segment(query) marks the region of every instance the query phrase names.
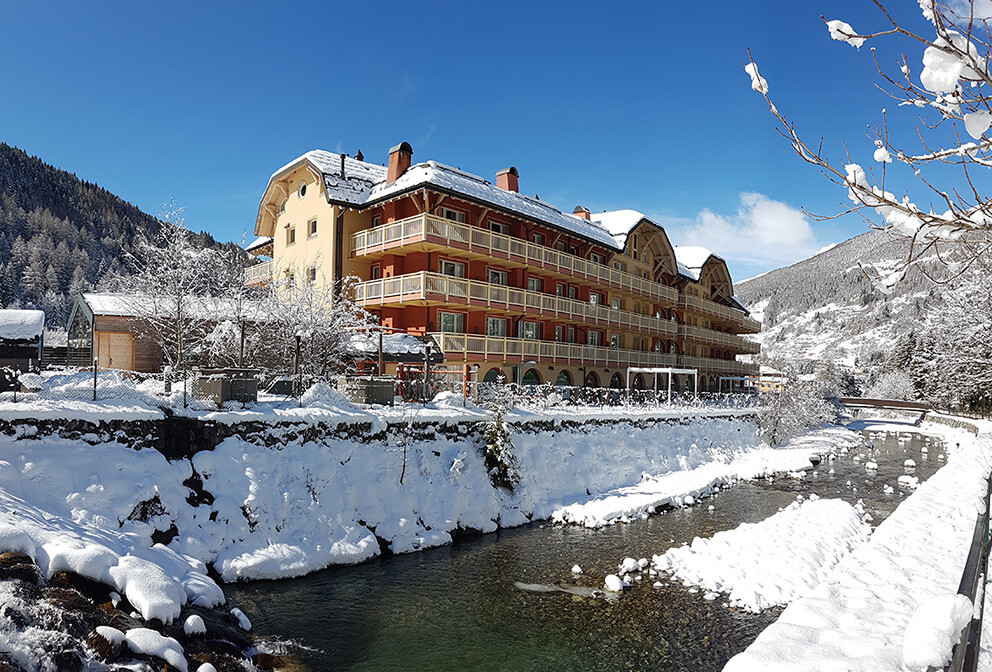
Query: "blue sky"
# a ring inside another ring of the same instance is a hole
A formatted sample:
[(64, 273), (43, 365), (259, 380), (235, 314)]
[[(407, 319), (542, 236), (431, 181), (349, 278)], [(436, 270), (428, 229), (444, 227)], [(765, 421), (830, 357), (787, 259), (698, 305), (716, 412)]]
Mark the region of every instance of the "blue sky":
[[(225, 240), (251, 239), (258, 200), (271, 172), (311, 148), (363, 153), (368, 161), (385, 162), (388, 148), (404, 140), (413, 144), (415, 161), (437, 160), (489, 178), (510, 164), (519, 168), (521, 189), (570, 212), (577, 203), (596, 210), (637, 208), (664, 223), (674, 244), (702, 244), (726, 257), (737, 280), (783, 265), (866, 230), (858, 216), (813, 223), (797, 209), (831, 215), (844, 209), (845, 193), (795, 157), (742, 68), (749, 46), (777, 105), (810, 141), (822, 136), (828, 156), (841, 159), (844, 140), (854, 159), (869, 163), (873, 146), (863, 133), (890, 101), (874, 87), (875, 71), (870, 52), (830, 40), (820, 17), (844, 19), (862, 32), (886, 26), (868, 0), (686, 3), (567, 2), (449, 3), (57, 3), (0, 1), (0, 92), (0, 140), (99, 184), (154, 215), (171, 196), (186, 208), (187, 225)], [(913, 3), (903, 3), (913, 26), (926, 31)], [(919, 49), (893, 40), (913, 63), (919, 63)], [(881, 46), (879, 59), (892, 64), (898, 53)]]

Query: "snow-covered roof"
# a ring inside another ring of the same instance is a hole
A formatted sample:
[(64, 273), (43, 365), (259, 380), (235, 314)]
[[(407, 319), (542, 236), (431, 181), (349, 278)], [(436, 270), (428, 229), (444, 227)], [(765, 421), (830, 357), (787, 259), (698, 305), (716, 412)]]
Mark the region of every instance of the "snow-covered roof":
[[(416, 355), (423, 356), (425, 349), (425, 342), (414, 335), (403, 333), (382, 334), (383, 353), (387, 355)], [(355, 354), (372, 355), (377, 355), (379, 343), (377, 334), (369, 335), (362, 333), (356, 333), (349, 338), (348, 349)]]
[[(94, 315), (129, 317), (141, 317), (147, 315), (148, 307), (154, 302), (163, 313), (171, 310), (172, 299), (167, 297), (147, 297), (143, 299), (139, 296), (116, 293), (83, 293), (82, 298)], [(238, 313), (235, 301), (221, 297), (189, 296), (189, 306), (185, 308), (201, 318), (220, 321), (234, 318)], [(261, 321), (267, 319), (266, 310), (253, 301), (245, 301), (240, 312), (254, 321)]]
[(0, 311), (0, 339), (11, 340), (30, 340), (41, 336), (44, 330), (45, 316), (44, 312), (39, 310), (22, 310), (9, 309)]
[(709, 250), (700, 246), (675, 246), (674, 250), (680, 273), (684, 274), (698, 282), (700, 278), (702, 268), (711, 256), (718, 258)]
[(621, 249), (625, 247), (627, 238), (631, 231), (643, 220), (648, 219), (643, 213), (630, 209), (618, 210), (592, 214), (591, 219), (607, 230)]
[(618, 244), (602, 226), (571, 214), (565, 213), (550, 205), (535, 198), (516, 192), (503, 190), (478, 176), (432, 161), (411, 166), (392, 184), (378, 183), (370, 193), (368, 202), (373, 203), (401, 193), (425, 186), (429, 186), (467, 197), (475, 201), (571, 232), (615, 250)]
[(273, 238), (271, 237), (261, 236), (263, 237), (258, 237), (244, 248), (246, 252), (250, 252), (257, 249), (262, 248), (273, 243)]

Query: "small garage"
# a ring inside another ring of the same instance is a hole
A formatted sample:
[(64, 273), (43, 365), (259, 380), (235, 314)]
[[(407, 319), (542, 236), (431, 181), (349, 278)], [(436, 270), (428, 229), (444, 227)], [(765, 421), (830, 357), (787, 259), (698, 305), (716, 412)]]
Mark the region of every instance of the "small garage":
[(82, 293), (77, 298), (71, 311), (68, 327), (67, 362), (69, 366), (91, 367), (95, 356), (100, 369), (118, 369), (149, 373), (156, 373), (162, 370), (162, 351), (152, 338), (140, 338), (141, 321), (135, 317), (135, 311), (121, 295), (105, 293)]

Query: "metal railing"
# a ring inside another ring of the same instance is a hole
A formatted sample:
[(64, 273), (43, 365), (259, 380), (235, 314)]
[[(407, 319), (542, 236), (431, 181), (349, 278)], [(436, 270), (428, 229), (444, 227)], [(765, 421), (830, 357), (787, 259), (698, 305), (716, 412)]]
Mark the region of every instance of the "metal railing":
[(429, 299), (458, 304), (473, 304), (491, 309), (525, 312), (600, 325), (606, 325), (673, 337), (677, 331), (677, 324), (670, 320), (576, 300), (561, 296), (423, 271), (415, 273), (358, 283), (354, 287), (354, 296), (357, 303), (365, 306)]
[(761, 329), (761, 323), (748, 316), (742, 311), (731, 308), (707, 299), (684, 294), (679, 296), (679, 305), (688, 310), (698, 312), (732, 322), (742, 328), (747, 333), (758, 333)]
[(517, 262), (535, 268), (539, 268), (639, 294), (675, 305), (679, 299), (677, 290), (669, 286), (535, 243), (435, 216), (422, 214), (353, 234), (351, 250), (357, 256), (422, 242), (436, 242), (452, 248)]

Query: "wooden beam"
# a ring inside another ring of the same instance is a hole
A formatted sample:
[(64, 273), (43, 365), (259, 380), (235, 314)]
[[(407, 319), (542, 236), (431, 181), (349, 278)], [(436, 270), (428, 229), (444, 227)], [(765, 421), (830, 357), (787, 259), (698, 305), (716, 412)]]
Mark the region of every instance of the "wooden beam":
[(440, 206), (447, 198), (447, 194), (442, 194), (438, 200), (433, 206), (430, 210), (430, 214), (435, 214)]
[(484, 224), (485, 219), (490, 209), (488, 207), (484, 207), (481, 212), (477, 220), (477, 225), (481, 228)]

